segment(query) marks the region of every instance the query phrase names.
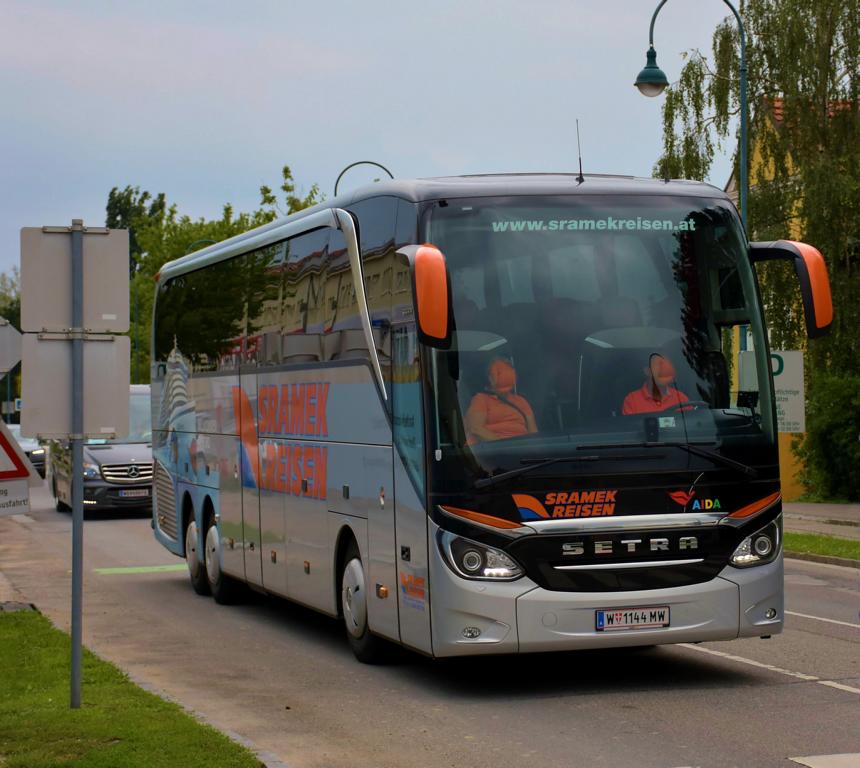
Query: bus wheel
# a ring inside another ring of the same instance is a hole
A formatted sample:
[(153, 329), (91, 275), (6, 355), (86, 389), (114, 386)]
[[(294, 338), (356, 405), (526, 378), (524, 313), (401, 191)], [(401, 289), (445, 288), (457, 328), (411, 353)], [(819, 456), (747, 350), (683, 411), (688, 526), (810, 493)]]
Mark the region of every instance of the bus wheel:
[(208, 521), (205, 539), (204, 556), (204, 561), (209, 590), (217, 603), (225, 605), (235, 602), (239, 593), (239, 583), (221, 571), (221, 551), (220, 536), (215, 518), (210, 515)]
[(341, 575), (341, 607), (348, 641), (357, 659), (364, 663), (376, 663), (382, 660), (383, 641), (368, 630), (367, 609), (368, 595), (363, 567), (356, 544), (352, 542), (347, 551)]
[(186, 561), (192, 586), (195, 592), (200, 595), (210, 595), (210, 590), (206, 567), (199, 555), (199, 537), (195, 519), (192, 516), (186, 528), (185, 535), (185, 545)]

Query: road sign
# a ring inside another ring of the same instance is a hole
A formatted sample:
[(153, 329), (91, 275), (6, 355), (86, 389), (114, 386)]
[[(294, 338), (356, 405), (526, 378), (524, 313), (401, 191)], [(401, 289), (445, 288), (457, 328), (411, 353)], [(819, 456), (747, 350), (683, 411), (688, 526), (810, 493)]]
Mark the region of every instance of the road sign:
[(0, 422), (0, 516), (28, 513), (29, 509), (29, 487), (41, 484), (41, 479), (32, 465), (3, 422)]
[[(21, 327), (24, 332), (64, 331), (72, 327), (72, 289), (71, 227), (28, 227), (21, 229)], [(90, 333), (123, 333), (129, 329), (129, 239), (127, 230), (111, 230), (103, 228), (83, 228), (83, 319), (81, 327)]]
[[(27, 393), (21, 417), (21, 431), (24, 436), (65, 438), (74, 433), (72, 422), (73, 405), (69, 385), (72, 375), (72, 345), (62, 335), (24, 334), (23, 348), (25, 364), (22, 370), (22, 392)], [(83, 423), (82, 436), (98, 438), (113, 438), (127, 435), (129, 428), (130, 339), (126, 336), (101, 336), (99, 341), (91, 341), (83, 345), (84, 368), (83, 383)]]
[(778, 425), (778, 432), (801, 433), (805, 432), (805, 398), (803, 353), (799, 351), (772, 350), (771, 354)]
[(21, 358), (21, 333), (11, 325), (7, 319), (0, 318), (0, 374), (4, 374), (11, 370), (17, 365)]
[[(25, 228), (21, 230), (21, 327), (26, 333), (23, 348), (23, 385), (26, 396), (22, 418), (22, 434), (69, 436), (72, 456), (72, 597), (71, 624), (71, 708), (81, 707), (83, 564), (83, 439), (85, 435), (114, 436), (128, 434), (129, 338), (109, 336), (129, 329), (129, 239), (127, 231), (85, 227), (81, 219), (73, 219), (70, 227)], [(120, 395), (124, 401), (124, 410), (117, 410)]]
[[(771, 350), (771, 361), (774, 383), (775, 402), (777, 414), (778, 433), (805, 433), (805, 398), (803, 353), (799, 351)], [(755, 361), (755, 352), (751, 350), (739, 352), (739, 387), (741, 391), (759, 391)]]

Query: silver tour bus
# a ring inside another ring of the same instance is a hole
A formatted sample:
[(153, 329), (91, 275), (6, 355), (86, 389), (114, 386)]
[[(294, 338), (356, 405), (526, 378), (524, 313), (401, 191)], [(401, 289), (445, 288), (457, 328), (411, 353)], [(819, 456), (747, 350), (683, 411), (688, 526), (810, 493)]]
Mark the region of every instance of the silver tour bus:
[(833, 316), (824, 259), (812, 246), (788, 241), (747, 243), (736, 209), (722, 190), (697, 182), (550, 174), (459, 177), (376, 183), (171, 262), (159, 274), (154, 314), (152, 371), (155, 537), (186, 562), (194, 590), (229, 603), (242, 582), (342, 619), (357, 658), (371, 662), (393, 642), (435, 657), (719, 640), (777, 634), (783, 626), (782, 525), (774, 394), (767, 337), (754, 268), (762, 260), (787, 259), (797, 270), (809, 337), (825, 334)]

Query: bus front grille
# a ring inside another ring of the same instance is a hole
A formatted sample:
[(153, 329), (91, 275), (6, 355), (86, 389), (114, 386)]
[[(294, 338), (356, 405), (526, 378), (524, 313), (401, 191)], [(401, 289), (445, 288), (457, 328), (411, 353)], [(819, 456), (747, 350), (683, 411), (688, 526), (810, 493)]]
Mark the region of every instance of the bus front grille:
[(154, 503), (156, 522), (160, 531), (173, 540), (177, 540), (176, 510), (174, 486), (170, 475), (166, 469), (160, 462), (155, 461)]
[(678, 530), (670, 529), (656, 531), (597, 533), (578, 535), (544, 535), (524, 537), (510, 546), (508, 551), (525, 567), (527, 575), (544, 588), (553, 591), (599, 592), (650, 590), (684, 586), (704, 582), (714, 578), (726, 565), (739, 540), (739, 534), (733, 529), (717, 527)]

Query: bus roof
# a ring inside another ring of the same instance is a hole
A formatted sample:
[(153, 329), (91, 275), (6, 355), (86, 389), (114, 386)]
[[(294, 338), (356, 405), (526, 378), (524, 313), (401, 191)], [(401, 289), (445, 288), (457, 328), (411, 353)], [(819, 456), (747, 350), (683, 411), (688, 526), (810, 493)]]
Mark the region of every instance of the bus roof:
[(291, 236), (291, 225), (315, 213), (332, 208), (346, 208), (358, 201), (374, 197), (392, 196), (416, 203), (441, 199), (501, 196), (594, 195), (662, 195), (730, 199), (723, 190), (701, 181), (670, 180), (618, 175), (584, 174), (582, 183), (576, 173), (509, 173), (505, 174), (482, 174), (403, 180), (383, 180), (351, 190), (336, 197), (169, 262), (163, 266), (156, 278), (160, 283), (167, 278), (194, 270), (240, 253), (244, 242), (253, 240), (256, 247), (263, 240), (274, 241)]

